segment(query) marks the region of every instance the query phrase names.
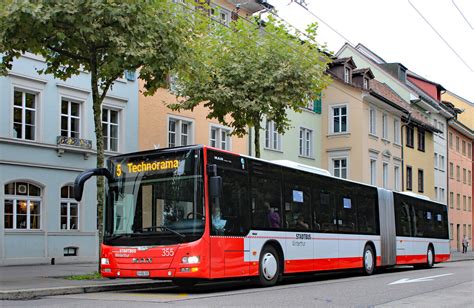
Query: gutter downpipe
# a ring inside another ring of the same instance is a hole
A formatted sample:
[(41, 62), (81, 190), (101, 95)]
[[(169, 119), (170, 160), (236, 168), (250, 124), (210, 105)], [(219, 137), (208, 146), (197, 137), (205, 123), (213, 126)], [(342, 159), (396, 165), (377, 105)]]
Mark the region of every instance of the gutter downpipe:
[(402, 147), (401, 151), (402, 161), (402, 165), (401, 180), (402, 184), (401, 191), (405, 191), (405, 180), (404, 176), (405, 172), (404, 166), (405, 168), (404, 153), (404, 149), (405, 145), (404, 142), (404, 138), (403, 127), (407, 127), (410, 124), (411, 120), (411, 112), (408, 112), (407, 122), (401, 125), (401, 139)]

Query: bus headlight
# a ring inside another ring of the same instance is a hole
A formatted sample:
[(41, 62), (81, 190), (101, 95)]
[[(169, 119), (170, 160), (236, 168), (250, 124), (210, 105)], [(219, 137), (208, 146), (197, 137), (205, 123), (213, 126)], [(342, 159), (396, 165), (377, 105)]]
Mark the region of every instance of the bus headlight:
[(198, 256), (186, 256), (182, 258), (182, 263), (189, 264), (195, 264), (200, 262), (200, 257)]
[(101, 265), (109, 265), (110, 263), (109, 264), (109, 259), (107, 258), (101, 258)]

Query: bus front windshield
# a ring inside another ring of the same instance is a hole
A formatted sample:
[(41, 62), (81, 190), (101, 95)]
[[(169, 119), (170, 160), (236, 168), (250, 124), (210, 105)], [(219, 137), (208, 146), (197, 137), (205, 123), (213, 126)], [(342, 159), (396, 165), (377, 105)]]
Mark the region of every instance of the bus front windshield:
[(187, 150), (183, 152), (171, 152), (121, 158), (109, 162), (109, 167), (114, 173), (116, 180), (109, 184), (106, 206), (106, 221), (104, 243), (111, 245), (139, 246), (144, 245), (163, 245), (194, 241), (202, 236), (205, 224), (203, 196), (202, 164), (199, 150)]

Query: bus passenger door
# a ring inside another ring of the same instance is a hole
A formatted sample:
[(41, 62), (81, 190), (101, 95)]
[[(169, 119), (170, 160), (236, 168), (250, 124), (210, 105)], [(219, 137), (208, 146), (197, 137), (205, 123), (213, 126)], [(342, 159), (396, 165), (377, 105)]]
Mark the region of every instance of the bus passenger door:
[[(294, 181), (285, 181), (284, 188), (284, 201), (285, 229), (290, 230), (286, 236), (285, 272), (301, 272), (313, 270), (313, 252), (311, 197), (309, 188), (295, 183)], [(288, 176), (284, 180), (292, 178)]]
[(337, 269), (339, 266), (339, 243), (339, 234), (337, 234), (337, 218), (335, 204), (335, 198), (334, 193), (326, 190), (318, 189), (314, 189), (312, 194), (313, 200), (313, 222), (314, 229), (317, 233), (313, 235), (314, 249), (314, 270), (326, 270)]
[(211, 274), (212, 278), (247, 276), (249, 273), (249, 252), (245, 245), (245, 241), (244, 236), (248, 234), (250, 222), (250, 213), (248, 207), (248, 176), (245, 171), (231, 168), (218, 167), (218, 175), (222, 177), (223, 188), (222, 197), (213, 199), (210, 205), (211, 221)]
[(356, 233), (358, 232), (357, 225), (357, 212), (356, 203), (350, 190), (344, 187), (340, 187), (340, 191), (338, 194), (336, 202), (339, 239), (338, 249), (339, 251), (339, 268), (356, 268), (361, 266), (361, 259), (363, 251), (363, 246), (361, 249), (360, 236)]

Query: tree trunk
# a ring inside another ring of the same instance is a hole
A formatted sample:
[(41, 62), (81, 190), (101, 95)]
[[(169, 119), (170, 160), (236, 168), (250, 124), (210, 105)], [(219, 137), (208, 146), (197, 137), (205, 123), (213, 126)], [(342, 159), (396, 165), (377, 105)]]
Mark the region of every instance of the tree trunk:
[[(95, 129), (97, 153), (97, 160), (96, 165), (98, 169), (104, 166), (104, 146), (102, 126), (101, 108), (102, 102), (101, 96), (99, 94), (97, 67), (96, 63), (93, 59), (91, 67), (91, 84), (93, 105), (93, 109)], [(99, 244), (99, 274), (100, 272), (100, 265), (101, 247), (103, 236), (103, 221), (104, 193), (104, 177), (97, 177), (97, 224)]]
[(259, 120), (255, 122), (254, 130), (255, 128), (254, 136), (255, 134), (254, 141), (255, 153), (255, 157), (260, 158), (260, 131), (261, 127), (259, 119)]

